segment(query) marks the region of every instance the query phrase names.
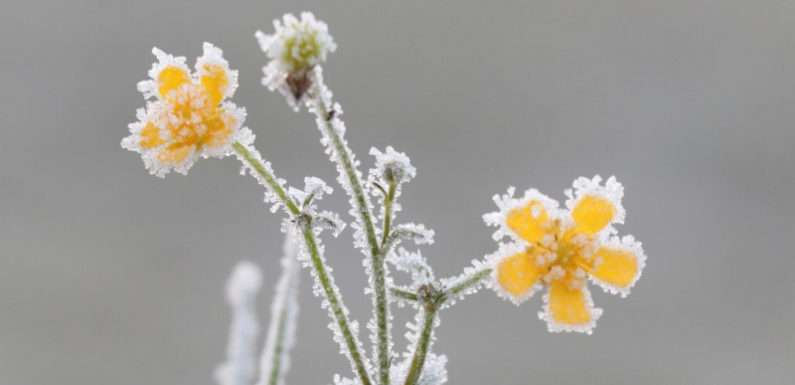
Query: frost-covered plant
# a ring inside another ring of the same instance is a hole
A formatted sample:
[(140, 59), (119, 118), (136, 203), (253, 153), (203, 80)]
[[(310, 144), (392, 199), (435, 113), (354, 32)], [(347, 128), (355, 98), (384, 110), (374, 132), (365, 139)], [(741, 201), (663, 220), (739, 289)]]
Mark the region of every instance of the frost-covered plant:
[[(433, 243), (434, 232), (421, 224), (396, 222), (401, 191), (418, 173), (407, 155), (391, 148), (369, 150), (375, 161), (366, 179), (360, 170), (360, 163), (346, 141), (342, 110), (324, 80), (321, 66), (336, 47), (326, 25), (309, 13), (302, 13), (299, 18), (289, 14), (275, 21), (273, 34), (255, 33), (270, 62), (264, 67), (263, 85), (284, 95), (289, 106), (298, 111), (303, 107), (314, 117), (324, 149), (338, 172), (337, 180), (349, 198), (354, 247), (360, 250), (369, 284), (365, 292), (372, 298), (373, 316), (367, 323), (373, 354), (368, 356), (359, 334), (359, 323), (351, 318), (325, 255), (320, 235), (327, 229), (336, 238), (346, 225), (337, 213), (319, 209), (318, 202), (333, 189), (317, 177), (306, 177), (302, 188), (287, 185), (254, 147), (254, 134), (243, 126), (246, 111), (227, 101), (237, 88), (237, 71), (231, 70), (220, 49), (206, 42), (192, 73), (182, 57), (174, 57), (154, 48), (157, 61), (138, 88), (149, 101), (137, 114), (138, 122), (130, 124), (130, 135), (122, 140), (122, 147), (140, 153), (148, 172), (161, 178), (172, 170), (186, 174), (198, 158), (236, 156), (246, 171), (262, 185), (272, 212), (284, 212), (283, 231), (286, 235), (281, 277), (277, 283), (259, 366), (255, 354), (259, 329), (253, 302), (262, 282), (258, 267), (249, 262), (239, 264), (228, 283), (227, 296), (233, 315), (226, 360), (215, 372), (219, 385), (284, 385), (296, 329), (299, 264), (309, 270), (316, 294), (329, 315), (332, 336), (351, 365), (352, 377), (334, 376), (335, 385), (441, 384), (447, 381), (446, 356), (431, 353), (439, 312), (485, 285), (518, 305), (543, 286), (547, 287), (543, 311), (538, 314), (552, 332), (567, 331), (591, 333), (602, 310), (595, 308), (586, 284), (587, 277), (609, 292), (626, 296), (644, 269), (646, 258), (640, 243), (631, 236), (617, 237), (614, 224), (624, 223), (623, 186), (612, 176), (603, 185), (600, 176), (576, 179), (573, 190), (566, 190), (565, 209), (535, 189), (527, 190), (521, 198), (514, 197), (515, 188), (493, 198), (500, 210), (484, 215), (486, 224), (497, 227), (493, 239), (500, 242), (497, 252), (475, 260), (458, 275), (440, 280), (419, 250), (405, 248)], [(394, 354), (392, 335), (392, 304), (416, 310), (415, 319), (407, 325), (408, 349), (402, 354)], [(404, 283), (396, 283), (389, 268), (406, 274)]]

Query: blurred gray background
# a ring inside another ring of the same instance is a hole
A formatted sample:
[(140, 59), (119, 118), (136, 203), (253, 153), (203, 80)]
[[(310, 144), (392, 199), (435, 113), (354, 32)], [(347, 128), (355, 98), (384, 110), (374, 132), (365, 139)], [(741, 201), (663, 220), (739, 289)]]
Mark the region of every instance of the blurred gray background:
[[(339, 47), (326, 66), (327, 80), (345, 109), (351, 145), (369, 167), (368, 147), (392, 145), (410, 155), (420, 174), (404, 193), (402, 219), (423, 222), (437, 230), (437, 243), (423, 250), (442, 277), (456, 273), (471, 260), (496, 249), (480, 216), (494, 207), (490, 197), (511, 185), (537, 188), (558, 199), (576, 176), (617, 175), (626, 187), (627, 222), (619, 230), (642, 239), (650, 259), (644, 277), (627, 300), (594, 290), (595, 302), (606, 310), (593, 336), (550, 334), (536, 317), (541, 298), (517, 308), (485, 290), (443, 314), (436, 351), (450, 354), (450, 384), (792, 384), (795, 359), (795, 257), (792, 252), (795, 212), (795, 2), (729, 0), (463, 2), (108, 0), (33, 1), (3, 0), (0, 21), (0, 367), (0, 385), (212, 384), (212, 369), (223, 359), (229, 318), (221, 289), (234, 262), (246, 257), (263, 265), (266, 281), (259, 307), (265, 315), (276, 276), (280, 246), (279, 220), (262, 203), (262, 190), (251, 178), (239, 176), (236, 160), (200, 161), (188, 177), (173, 175), (162, 181), (148, 175), (138, 156), (118, 146), (143, 99), (134, 88), (152, 64), (151, 46), (195, 60), (205, 39), (221, 46), (242, 81), (234, 102), (247, 107), (259, 149), (292, 184), (308, 174), (334, 180), (334, 170), (322, 153), (312, 118), (288, 110), (283, 99), (258, 85), (265, 58), (252, 36), (256, 29), (271, 30), (271, 20), (289, 11), (311, 10), (328, 23)], [(328, 384), (334, 372), (350, 373), (326, 329), (327, 319), (304, 278), (298, 339), (289, 384)], [(327, 240), (328, 254), (355, 318), (366, 321), (370, 302), (362, 293), (365, 278), (348, 229), (339, 240)], [(343, 213), (345, 201), (340, 189), (324, 205)], [(394, 333), (402, 351), (401, 323)], [(405, 309), (396, 311), (401, 322), (409, 316)]]

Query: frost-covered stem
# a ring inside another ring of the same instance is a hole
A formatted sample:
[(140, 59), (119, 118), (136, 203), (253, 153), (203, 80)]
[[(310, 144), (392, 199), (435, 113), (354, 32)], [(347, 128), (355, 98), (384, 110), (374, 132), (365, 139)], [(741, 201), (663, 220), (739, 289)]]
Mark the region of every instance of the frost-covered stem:
[[(377, 346), (378, 376), (380, 385), (389, 385), (390, 355), (390, 338), (388, 324), (388, 301), (386, 287), (386, 271), (384, 256), (379, 247), (371, 211), (359, 174), (352, 161), (352, 151), (346, 144), (331, 122), (334, 117), (334, 112), (328, 110), (327, 106), (321, 95), (314, 95), (313, 110), (317, 116), (321, 131), (330, 139), (332, 148), (337, 155), (333, 158), (338, 164), (348, 182), (350, 189), (346, 189), (352, 196), (356, 211), (366, 234), (372, 264), (373, 282), (372, 290), (374, 295), (377, 335)], [(319, 84), (315, 89), (322, 89), (325, 85)]]
[(245, 163), (259, 175), (267, 183), (269, 188), (275, 193), (292, 215), (298, 215), (300, 211), (296, 204), (288, 197), (286, 192), (282, 186), (276, 181), (276, 177), (252, 154), (246, 146), (236, 141), (232, 146), (235, 151)]
[[(350, 324), (338, 294), (331, 283), (330, 275), (321, 259), (311, 222), (306, 221), (302, 230), (306, 246), (311, 258), (312, 266), (316, 273), (320, 285), (323, 289), (323, 293), (331, 308), (334, 320), (343, 336), (347, 350), (360, 381), (362, 385), (372, 385), (370, 378), (358, 347), (360, 344), (351, 330)], [(283, 187), (278, 183), (276, 178), (270, 170), (241, 143), (236, 142), (232, 146), (243, 162), (257, 173), (265, 182), (293, 216), (300, 214), (300, 210), (294, 202), (287, 195)]]
[(391, 287), (390, 290), (391, 294), (396, 297), (405, 300), (415, 302), (419, 300), (419, 298), (416, 293), (399, 288), (395, 287)]
[(381, 245), (381, 251), (383, 255), (388, 254), (387, 243), (391, 230), (393, 209), (393, 205), (397, 189), (397, 184), (395, 181), (391, 181), (387, 192), (384, 198), (384, 215), (382, 236)]
[(357, 374), (362, 385), (372, 385), (361, 355), (358, 349), (359, 344), (355, 337), (351, 331), (348, 319), (341, 305), (339, 297), (330, 281), (329, 274), (320, 256), (317, 244), (314, 238), (314, 234), (311, 223), (308, 221), (304, 223), (302, 230), (305, 242), (310, 255), (312, 265), (316, 272), (318, 280), (328, 302), (335, 320), (341, 332), (351, 359), (354, 364), (354, 369)]
[(455, 296), (461, 293), (474, 286), (477, 286), (483, 279), (487, 277), (491, 274), (492, 270), (491, 268), (484, 268), (484, 269), (476, 271), (471, 274), (467, 277), (462, 279), (461, 281), (445, 290), (445, 297)]
[(297, 297), (299, 274), (299, 269), (297, 257), (297, 229), (290, 228), (285, 238), (284, 253), (282, 260), (282, 272), (276, 287), (271, 308), (271, 318), (267, 337), (262, 354), (258, 385), (278, 385), (286, 383), (284, 379), (289, 366), (289, 351), (294, 342), (296, 321), (298, 309)]
[(444, 300), (444, 294), (437, 292), (431, 286), (425, 286), (420, 288), (420, 296), (423, 302), (423, 311), (424, 315), (421, 333), (413, 354), (408, 373), (405, 380), (404, 385), (416, 385), (422, 372), (429, 349), (435, 323), (435, 318), (441, 304)]

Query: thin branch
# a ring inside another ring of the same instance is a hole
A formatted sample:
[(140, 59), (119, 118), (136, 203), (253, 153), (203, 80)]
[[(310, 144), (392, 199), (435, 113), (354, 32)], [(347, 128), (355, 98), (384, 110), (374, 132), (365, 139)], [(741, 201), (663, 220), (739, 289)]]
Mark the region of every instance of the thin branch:
[[(343, 337), (344, 346), (350, 357), (354, 369), (363, 385), (373, 385), (371, 381), (359, 349), (360, 343), (357, 337), (352, 333), (348, 317), (344, 310), (339, 294), (331, 282), (331, 276), (321, 258), (310, 221), (306, 221), (302, 230), (306, 246), (309, 253), (316, 278), (323, 289), (324, 298), (328, 301), (333, 319), (336, 323)], [(233, 147), (242, 162), (256, 173), (293, 216), (299, 215), (300, 211), (295, 203), (287, 195), (284, 189), (277, 181), (275, 176), (256, 154), (256, 150), (250, 149), (240, 143), (236, 142)]]
[(331, 157), (337, 164), (341, 174), (341, 178), (348, 182), (342, 185), (350, 187), (345, 189), (351, 197), (351, 202), (365, 232), (371, 260), (372, 270), (372, 290), (374, 294), (374, 303), (376, 318), (376, 356), (378, 363), (378, 376), (380, 385), (390, 385), (390, 342), (391, 338), (389, 330), (388, 302), (386, 286), (386, 271), (384, 256), (379, 247), (369, 201), (362, 184), (360, 174), (353, 161), (354, 157), (353, 153), (334, 124), (334, 120), (339, 119), (333, 109), (329, 112), (329, 107), (320, 95), (326, 88), (321, 76), (317, 76), (314, 94), (310, 101), (312, 111), (317, 115), (317, 122), (322, 133), (329, 141), (329, 147), (336, 156)]

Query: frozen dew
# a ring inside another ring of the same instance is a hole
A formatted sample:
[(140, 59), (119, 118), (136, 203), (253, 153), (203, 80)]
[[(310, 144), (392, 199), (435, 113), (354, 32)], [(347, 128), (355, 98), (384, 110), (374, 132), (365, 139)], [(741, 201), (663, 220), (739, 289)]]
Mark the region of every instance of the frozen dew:
[(390, 254), (387, 260), (399, 271), (404, 272), (409, 274), (412, 282), (410, 291), (416, 291), (420, 286), (434, 283), (434, 274), (431, 267), (419, 251), (414, 252), (410, 252), (400, 247), (395, 253)]
[(408, 156), (404, 153), (395, 151), (393, 147), (387, 146), (384, 152), (374, 147), (370, 149), (369, 154), (375, 157), (375, 167), (370, 170), (368, 179), (372, 181), (379, 181), (387, 185), (390, 183), (395, 183), (400, 184), (408, 182), (416, 176), (416, 168), (412, 165)]
[(259, 330), (255, 307), (256, 296), (261, 286), (261, 273), (257, 266), (249, 262), (240, 262), (235, 268), (227, 283), (226, 296), (232, 312), (232, 320), (230, 328), (226, 359), (216, 370), (215, 377), (219, 385), (249, 385), (255, 376), (256, 356), (256, 340)]
[(428, 245), (433, 244), (435, 234), (434, 230), (426, 228), (423, 224), (406, 223), (395, 226), (393, 233), (396, 238), (400, 240), (408, 240), (413, 242), (418, 245)]
[(291, 14), (284, 15), (282, 20), (274, 20), (274, 33), (268, 35), (258, 30), (255, 35), (262, 50), (266, 53), (270, 60), (263, 70), (264, 76), (261, 83), (272, 91), (276, 90), (286, 97), (288, 103), (293, 109), (298, 110), (307, 92), (314, 82), (313, 75), (313, 70), (326, 60), (328, 54), (335, 50), (336, 46), (325, 23), (316, 19), (312, 13), (304, 12), (297, 18)]
[(153, 175), (163, 177), (172, 171), (186, 175), (199, 158), (222, 158), (233, 153), (232, 144), (238, 141), (245, 141), (250, 134), (243, 124), (246, 117), (246, 110), (226, 100), (232, 97), (237, 87), (237, 71), (231, 70), (220, 49), (209, 43), (204, 43), (202, 56), (197, 59), (195, 72), (191, 72), (183, 57), (174, 57), (155, 47), (153, 53), (157, 59), (149, 72), (150, 79), (139, 82), (137, 88), (148, 100), (146, 107), (137, 111), (137, 121), (129, 125), (130, 135), (122, 140), (121, 147), (140, 154), (146, 168)]
[(269, 384), (284, 385), (286, 374), (290, 366), (290, 352), (295, 342), (295, 333), (299, 308), (298, 299), (298, 293), (300, 277), (300, 266), (297, 258), (298, 248), (297, 242), (301, 241), (297, 229), (292, 228), (286, 234), (281, 262), (282, 272), (276, 285), (271, 307), (271, 316), (265, 343), (260, 361), (259, 379), (256, 385), (264, 385)]

